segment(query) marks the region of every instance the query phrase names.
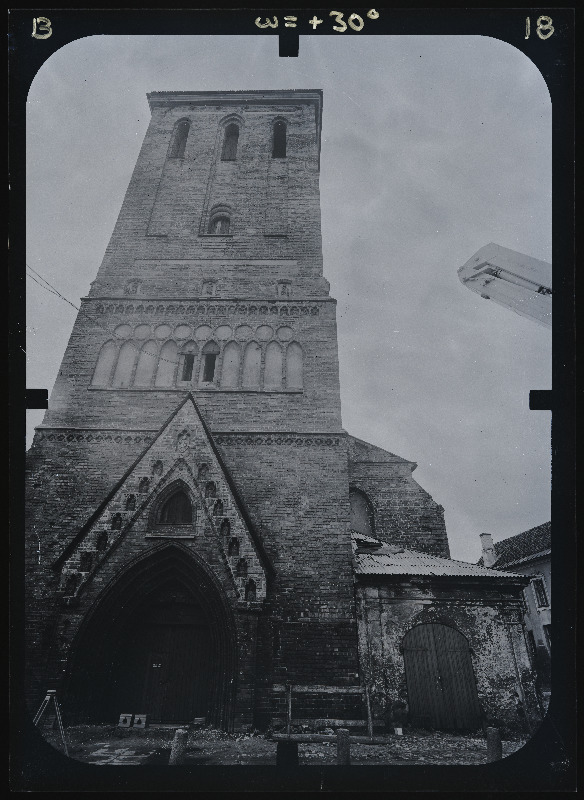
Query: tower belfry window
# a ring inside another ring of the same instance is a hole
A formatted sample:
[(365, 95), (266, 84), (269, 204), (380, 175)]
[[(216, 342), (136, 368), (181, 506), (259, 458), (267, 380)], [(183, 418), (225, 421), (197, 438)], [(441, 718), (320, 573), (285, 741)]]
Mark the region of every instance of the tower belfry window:
[(226, 215), (222, 215), (213, 217), (210, 223), (209, 229), (209, 233), (216, 234), (229, 234), (230, 230), (230, 218)]
[(184, 119), (178, 122), (175, 128), (174, 136), (169, 154), (169, 158), (184, 158), (185, 149), (190, 127), (190, 123), (188, 120)]
[(221, 159), (224, 161), (236, 160), (239, 134), (239, 128), (237, 124), (231, 123), (226, 127), (224, 137)]
[(287, 127), (285, 121), (278, 121), (274, 124), (273, 131), (273, 137), (272, 158), (286, 158), (286, 147)]

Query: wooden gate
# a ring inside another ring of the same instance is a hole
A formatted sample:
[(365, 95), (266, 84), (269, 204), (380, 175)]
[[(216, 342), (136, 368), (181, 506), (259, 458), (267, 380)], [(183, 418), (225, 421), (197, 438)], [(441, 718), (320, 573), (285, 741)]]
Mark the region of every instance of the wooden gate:
[(469, 645), (465, 637), (453, 628), (437, 623), (417, 625), (407, 633), (403, 640), (403, 647), (411, 723), (415, 726), (449, 730), (473, 730), (481, 725), (481, 714)]

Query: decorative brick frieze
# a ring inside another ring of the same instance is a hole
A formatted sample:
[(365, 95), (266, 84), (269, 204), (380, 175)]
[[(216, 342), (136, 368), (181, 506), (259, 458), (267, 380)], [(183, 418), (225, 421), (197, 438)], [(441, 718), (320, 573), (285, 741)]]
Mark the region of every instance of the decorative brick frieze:
[(318, 316), (320, 312), (320, 303), (334, 301), (330, 298), (325, 298), (294, 303), (239, 302), (216, 298), (216, 302), (210, 302), (208, 298), (202, 301), (186, 300), (171, 302), (165, 298), (161, 300), (150, 298), (138, 303), (122, 303), (116, 298), (107, 299), (91, 298), (87, 314), (92, 307), (96, 315), (108, 314), (113, 315), (169, 315), (176, 319), (179, 315), (196, 314), (198, 319), (204, 316), (219, 316), (234, 315), (262, 317), (291, 317)]
[[(280, 432), (216, 432), (214, 436), (215, 443), (223, 445), (235, 444), (264, 445), (281, 445), (299, 447), (338, 447), (341, 441), (341, 437), (328, 434), (304, 434)], [(131, 442), (149, 444), (154, 438), (156, 431), (131, 431), (102, 429), (36, 428), (36, 441), (56, 441), (98, 443), (104, 442), (127, 443)]]

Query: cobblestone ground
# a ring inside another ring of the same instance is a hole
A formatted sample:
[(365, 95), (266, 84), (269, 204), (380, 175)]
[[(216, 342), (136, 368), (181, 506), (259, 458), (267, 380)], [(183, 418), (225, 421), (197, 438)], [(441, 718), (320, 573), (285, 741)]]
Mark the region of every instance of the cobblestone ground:
[[(486, 739), (475, 735), (454, 735), (445, 733), (417, 731), (405, 731), (403, 736), (388, 736), (386, 743), (379, 745), (351, 744), (351, 763), (357, 765), (396, 764), (461, 765), (486, 763)], [(66, 732), (70, 756), (85, 763), (111, 765), (167, 764), (174, 728), (153, 728), (142, 731), (122, 730), (109, 726), (76, 726), (68, 728)], [(232, 735), (210, 729), (190, 732), (184, 764), (235, 765), (274, 765), (276, 761), (276, 743), (262, 735)], [(299, 744), (299, 765), (334, 765), (336, 761), (336, 743)], [(525, 739), (503, 740), (503, 758), (523, 747)], [(57, 730), (45, 730), (42, 735), (57, 748), (62, 749)]]

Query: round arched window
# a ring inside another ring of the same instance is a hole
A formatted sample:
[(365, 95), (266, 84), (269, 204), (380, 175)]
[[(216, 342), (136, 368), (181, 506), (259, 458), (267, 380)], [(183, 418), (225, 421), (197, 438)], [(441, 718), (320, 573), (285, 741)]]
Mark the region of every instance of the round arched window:
[(211, 219), (208, 232), (211, 234), (215, 234), (222, 235), (229, 234), (230, 230), (230, 218), (225, 214), (215, 216)]

